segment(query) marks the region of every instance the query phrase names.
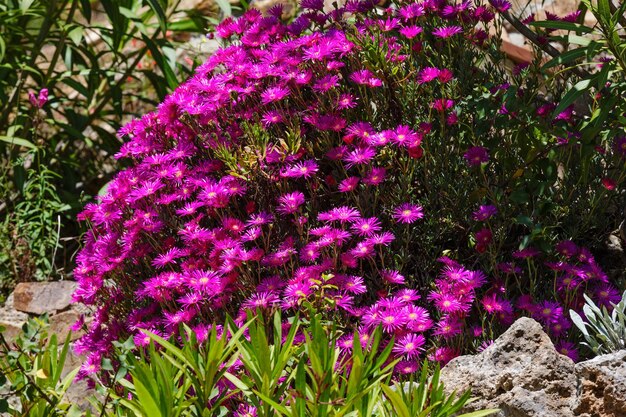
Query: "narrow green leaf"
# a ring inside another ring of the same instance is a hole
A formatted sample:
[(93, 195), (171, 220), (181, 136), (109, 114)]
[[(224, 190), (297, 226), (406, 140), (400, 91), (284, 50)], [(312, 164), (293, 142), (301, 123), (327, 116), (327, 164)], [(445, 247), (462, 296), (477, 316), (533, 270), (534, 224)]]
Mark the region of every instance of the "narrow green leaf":
[(570, 89), (564, 96), (561, 100), (556, 108), (553, 113), (553, 117), (555, 117), (563, 111), (576, 100), (580, 96), (587, 92), (592, 83), (593, 79), (586, 79), (579, 82)]
[(593, 32), (593, 29), (586, 26), (574, 23), (561, 21), (551, 21), (541, 21), (531, 22), (530, 25), (536, 27), (540, 27), (552, 29), (573, 31), (578, 32), (585, 33), (589, 33)]
[(0, 141), (1, 141), (14, 145), (26, 147), (32, 149), (36, 149), (36, 146), (31, 142), (25, 139), (17, 137), (11, 136), (0, 136)]

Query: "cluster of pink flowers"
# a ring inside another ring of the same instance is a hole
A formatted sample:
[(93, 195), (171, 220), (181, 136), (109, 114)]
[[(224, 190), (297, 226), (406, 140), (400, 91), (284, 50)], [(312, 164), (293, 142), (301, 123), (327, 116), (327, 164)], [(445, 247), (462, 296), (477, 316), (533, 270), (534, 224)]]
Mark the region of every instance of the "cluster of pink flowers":
[[(487, 32), (479, 26), (494, 19), (494, 8), (464, 2), (452, 5), (440, 0), (405, 2), (378, 13), (373, 0), (349, 0), (344, 6), (325, 14), (321, 0), (303, 2), (304, 13), (287, 25), (280, 21), (281, 7), (274, 7), (266, 17), (252, 9), (238, 19), (229, 18), (217, 27), (219, 37), (238, 41), (216, 52), (154, 112), (127, 124), (119, 133), (127, 140), (117, 156), (131, 161), (109, 184), (105, 195), (87, 206), (80, 217), (92, 225), (77, 260), (75, 300), (97, 308), (94, 317), (76, 350), (91, 354), (81, 373), (98, 372), (101, 359), (111, 355), (113, 342), (133, 335), (138, 346), (146, 345), (145, 329), (166, 336), (176, 335), (182, 324), (192, 327), (201, 341), (212, 324), (231, 314), (242, 324), (249, 309), (263, 313), (281, 309), (291, 315), (307, 301), (347, 327), (359, 329), (363, 344), (377, 325), (395, 340), (393, 348), (403, 373), (417, 370), (419, 355), (427, 351), (432, 359), (446, 362), (467, 347), (457, 341), (468, 330), (472, 338), (488, 338), (471, 325), (481, 311), (509, 324), (515, 315), (512, 303), (504, 300), (497, 283), (481, 272), (469, 270), (449, 258), (433, 287), (415, 288), (417, 265), (405, 265), (395, 254), (400, 247), (406, 249), (429, 213), (422, 206), (416, 184), (405, 181), (423, 161), (429, 141), (448, 126), (459, 124), (458, 98), (449, 91), (457, 84), (455, 70), (433, 63), (434, 51), (452, 41), (469, 48), (479, 48), (487, 42)], [(490, 163), (490, 150), (477, 144), (457, 150), (468, 174)], [(541, 313), (552, 306), (528, 302), (527, 313), (540, 318), (554, 333), (557, 320), (565, 330), (563, 318), (550, 312), (549, 323)], [(408, 105), (416, 114), (404, 112), (394, 93), (401, 83), (410, 96)], [(474, 220), (487, 223), (499, 210), (488, 204), (474, 213)], [(492, 242), (491, 228), (476, 232), (477, 247), (481, 252)], [(353, 338), (340, 339), (338, 347), (349, 352)], [(427, 105), (421, 107), (410, 101), (426, 92)], [(506, 10), (508, 2), (499, 1), (496, 8)]]

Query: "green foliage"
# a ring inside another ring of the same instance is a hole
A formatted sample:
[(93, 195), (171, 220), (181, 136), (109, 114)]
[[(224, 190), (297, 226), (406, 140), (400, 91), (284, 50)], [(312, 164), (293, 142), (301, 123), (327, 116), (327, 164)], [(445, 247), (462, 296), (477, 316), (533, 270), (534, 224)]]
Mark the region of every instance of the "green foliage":
[[(0, 413), (7, 413), (12, 416), (47, 417), (76, 415), (77, 407), (61, 400), (78, 372), (78, 368), (63, 376), (63, 370), (70, 346), (70, 333), (60, 346), (56, 335), (47, 335), (47, 320), (44, 316), (42, 319), (32, 319), (23, 327), (23, 331), (11, 346), (7, 341), (2, 333), (5, 330), (0, 327), (0, 390), (2, 394), (0, 401)], [(18, 405), (12, 405), (8, 399), (15, 396)]]
[(418, 380), (414, 380), (413, 374), (408, 381), (391, 386), (383, 385), (382, 390), (387, 401), (381, 403), (379, 416), (418, 417), (441, 417), (455, 415), (459, 417), (479, 417), (491, 415), (499, 411), (496, 409), (482, 410), (461, 415), (455, 414), (470, 401), (470, 391), (457, 398), (455, 394), (448, 396), (444, 394), (444, 387), (439, 378), (440, 370), (437, 364), (430, 377), (428, 363), (424, 362)]
[(593, 352), (596, 355), (612, 353), (626, 348), (626, 290), (623, 294), (622, 299), (618, 304), (613, 304), (613, 309), (610, 314), (606, 307), (599, 308), (590, 298), (585, 295), (586, 302), (583, 310), (586, 320), (586, 322), (576, 311), (570, 310), (570, 315), (575, 325), (582, 333), (586, 342), (581, 344), (588, 346)]
[[(115, 164), (113, 156), (121, 144), (115, 133), (123, 122), (150, 109), (183, 79), (198, 62), (191, 60), (184, 66), (176, 56), (177, 32), (201, 32), (208, 22), (197, 14), (180, 10), (179, 0), (103, 0), (96, 2), (84, 0), (0, 0), (0, 241), (5, 249), (0, 255), (0, 291), (5, 292), (16, 280), (51, 279), (63, 274), (77, 245), (75, 237), (81, 232), (73, 217), (86, 198), (96, 195), (109, 178)], [(39, 96), (41, 90), (48, 90), (49, 99)]]

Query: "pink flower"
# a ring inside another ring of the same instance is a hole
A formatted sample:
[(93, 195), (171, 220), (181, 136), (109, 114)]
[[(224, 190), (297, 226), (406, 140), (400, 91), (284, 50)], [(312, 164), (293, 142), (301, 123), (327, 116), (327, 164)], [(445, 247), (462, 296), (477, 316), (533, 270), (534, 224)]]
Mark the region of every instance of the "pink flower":
[(435, 29), (432, 33), (433, 35), (440, 38), (448, 38), (453, 36), (462, 32), (464, 30), (459, 26), (445, 26)]
[(423, 346), (425, 343), (425, 339), (422, 334), (418, 334), (410, 333), (398, 339), (395, 344), (393, 348), (393, 352), (400, 355), (404, 356), (408, 358), (413, 358), (418, 356), (423, 350)]
[(496, 207), (492, 205), (481, 205), (478, 210), (473, 213), (473, 219), (477, 221), (484, 221), (489, 219), (498, 213), (498, 211)]
[(423, 210), (421, 206), (409, 203), (404, 203), (394, 210), (392, 217), (400, 223), (406, 224), (410, 224), (415, 222), (415, 221), (424, 217)]
[(464, 156), (467, 162), (471, 166), (478, 166), (489, 161), (489, 154), (488, 149), (480, 146), (476, 146), (468, 149)]
[(296, 212), (299, 208), (305, 201), (305, 197), (303, 193), (299, 192), (293, 192), (295, 193), (285, 194), (279, 198), (279, 204), (277, 210), (279, 213), (286, 214), (291, 214)]

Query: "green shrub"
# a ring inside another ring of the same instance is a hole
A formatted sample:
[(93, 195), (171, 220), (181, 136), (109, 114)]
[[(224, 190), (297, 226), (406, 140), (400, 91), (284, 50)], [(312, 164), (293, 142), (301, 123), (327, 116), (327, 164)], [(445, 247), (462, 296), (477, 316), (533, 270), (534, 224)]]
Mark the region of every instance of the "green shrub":
[[(3, 394), (0, 398), (0, 413), (7, 413), (12, 416), (45, 417), (51, 417), (71, 415), (75, 416), (78, 411), (77, 407), (63, 401), (63, 397), (75, 378), (79, 368), (73, 370), (62, 376), (67, 356), (69, 352), (71, 333), (60, 346), (56, 334), (48, 335), (47, 317), (39, 319), (31, 319), (24, 325), (23, 331), (10, 346), (3, 333), (4, 329), (0, 326), (0, 390)], [(11, 404), (10, 397), (14, 398), (18, 404)]]

